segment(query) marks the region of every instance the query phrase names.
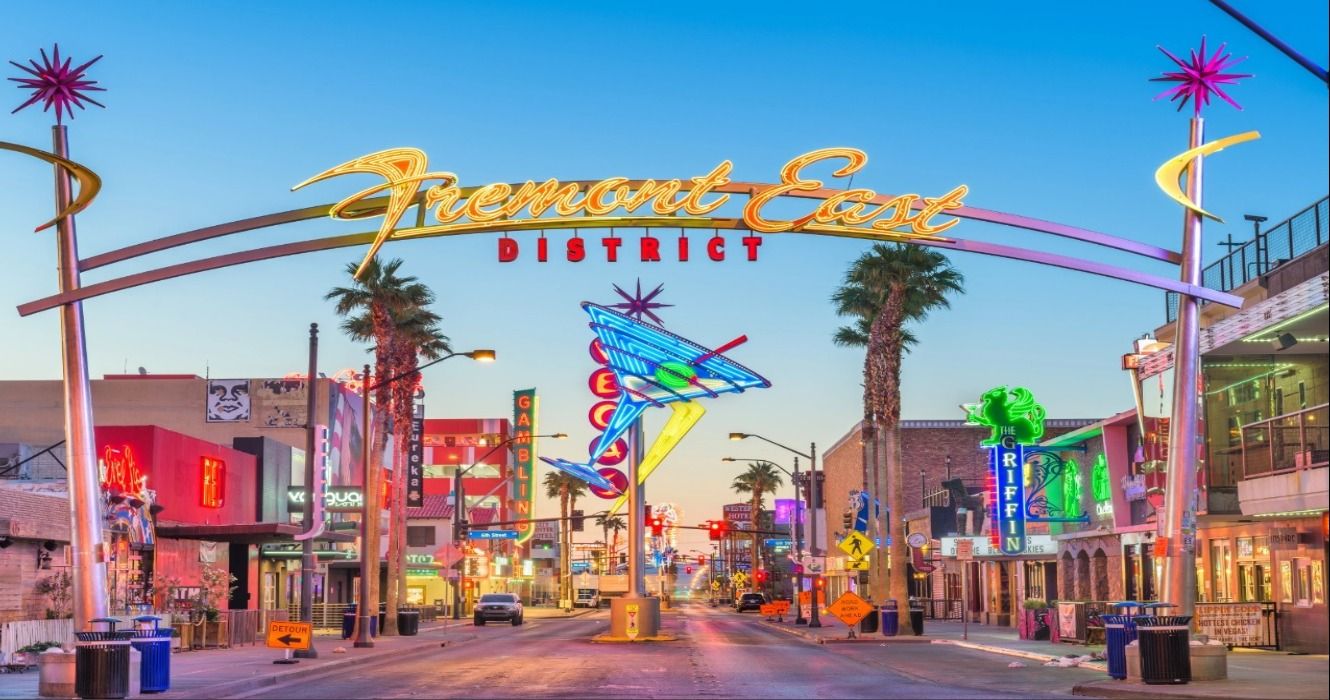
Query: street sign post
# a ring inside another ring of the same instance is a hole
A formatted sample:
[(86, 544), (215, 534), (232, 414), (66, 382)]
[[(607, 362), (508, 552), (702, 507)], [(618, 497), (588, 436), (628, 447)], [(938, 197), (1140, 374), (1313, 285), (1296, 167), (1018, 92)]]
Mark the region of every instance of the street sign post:
[(847, 591), (828, 607), (828, 612), (849, 626), (849, 638), (855, 638), (855, 627), (864, 618), (873, 611), (873, 606), (852, 591)]
[(304, 622), (292, 622), (270, 621), (266, 637), (266, 647), (284, 650), (283, 658), (274, 660), (274, 664), (293, 664), (299, 661), (291, 656), (295, 650), (310, 650), (313, 634), (312, 623)]
[[(968, 605), (967, 583), (969, 567), (968, 563), (962, 567), (961, 581), (962, 585), (962, 606), (961, 610), (963, 619), (963, 640), (968, 640), (968, 620), (969, 616)], [(956, 544), (956, 560), (963, 562), (969, 562), (973, 560), (973, 551), (974, 541), (969, 539), (957, 539)]]

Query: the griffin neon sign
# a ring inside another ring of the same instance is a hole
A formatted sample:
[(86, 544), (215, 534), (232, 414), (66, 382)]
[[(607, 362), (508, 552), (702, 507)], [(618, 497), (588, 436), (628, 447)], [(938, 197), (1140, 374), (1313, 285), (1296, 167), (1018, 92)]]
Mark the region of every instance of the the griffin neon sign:
[[(593, 181), (562, 182), (553, 178), (514, 185), (499, 183), (463, 188), (456, 173), (441, 171), (429, 172), (427, 155), (417, 148), (395, 148), (365, 155), (321, 172), (295, 186), (293, 190), (340, 175), (359, 173), (380, 176), (384, 181), (350, 195), (328, 209), (332, 219), (360, 219), (382, 216), (378, 232), (358, 271), (358, 275), (387, 240), (486, 231), (583, 227), (599, 225), (632, 227), (668, 221), (673, 227), (715, 228), (722, 219), (714, 216), (732, 197), (716, 190), (731, 183), (732, 161), (724, 160), (705, 175), (684, 179), (634, 181), (620, 176)], [(741, 227), (759, 233), (803, 232), (884, 240), (936, 239), (959, 220), (934, 221), (935, 216), (960, 207), (969, 187), (961, 185), (938, 197), (903, 194), (870, 207), (879, 194), (867, 188), (844, 189), (821, 199), (813, 210), (795, 218), (776, 218), (767, 206), (778, 198), (823, 190), (823, 182), (804, 172), (809, 166), (824, 161), (845, 161), (832, 173), (835, 178), (848, 178), (864, 168), (868, 156), (858, 149), (838, 147), (815, 150), (792, 159), (782, 167), (780, 184), (755, 186), (742, 210)], [(427, 224), (423, 214), (412, 227), (397, 228), (405, 212), (419, 201), (435, 222)], [(500, 238), (500, 259), (517, 259), (517, 242)], [(365, 199), (387, 192), (387, 207), (358, 207)], [(711, 240), (707, 250), (711, 260), (723, 255), (724, 241)], [(760, 237), (744, 237), (749, 260), (755, 259)], [(643, 259), (659, 259), (659, 247), (642, 250)], [(619, 242), (606, 241), (607, 257), (615, 258)], [(569, 251), (570, 261), (585, 255), (585, 246)], [(680, 248), (679, 259), (687, 260), (686, 247)]]
[(967, 423), (990, 428), (990, 435), (979, 444), (989, 449), (989, 477), (990, 537), (992, 544), (1004, 554), (1013, 555), (1023, 553), (1026, 548), (1025, 447), (1036, 444), (1044, 432), (1045, 409), (1036, 402), (1028, 388), (1000, 386), (985, 392), (978, 404), (966, 404)]

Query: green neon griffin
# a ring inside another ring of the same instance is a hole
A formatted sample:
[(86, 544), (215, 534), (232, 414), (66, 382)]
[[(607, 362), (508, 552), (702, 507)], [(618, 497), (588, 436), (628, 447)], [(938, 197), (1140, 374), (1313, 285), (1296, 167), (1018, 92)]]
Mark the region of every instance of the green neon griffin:
[(981, 447), (991, 447), (999, 444), (1004, 435), (1012, 435), (1017, 443), (1027, 445), (1035, 444), (1044, 435), (1044, 421), (1046, 414), (1044, 407), (1036, 402), (1028, 389), (1021, 387), (1012, 388), (1001, 386), (985, 392), (979, 404), (966, 404), (967, 423), (988, 427), (991, 431), (991, 435), (980, 443)]

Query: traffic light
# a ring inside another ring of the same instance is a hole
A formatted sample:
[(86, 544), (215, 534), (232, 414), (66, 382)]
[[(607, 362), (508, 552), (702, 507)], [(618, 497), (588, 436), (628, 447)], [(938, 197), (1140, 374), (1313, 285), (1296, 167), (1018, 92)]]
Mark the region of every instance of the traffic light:
[(584, 532), (584, 511), (579, 509), (577, 510), (572, 510), (570, 515), (571, 517), (571, 531), (576, 532)]
[(764, 570), (757, 570), (755, 577), (757, 584), (762, 584), (766, 582), (768, 573)]
[(708, 521), (709, 536), (710, 540), (715, 541), (721, 540), (724, 533), (724, 524), (720, 521)]
[(469, 521), (465, 520), (459, 520), (454, 535), (454, 540), (458, 542), (463, 542), (469, 539)]
[(855, 514), (849, 510), (843, 513), (843, 526), (846, 532), (852, 531), (854, 524)]
[(697, 564), (700, 566), (704, 566), (706, 563), (706, 557), (703, 555), (699, 555), (697, 558)]
[(691, 566), (686, 566), (685, 569), (685, 573), (689, 575), (693, 574), (693, 567)]
[(662, 536), (664, 527), (664, 519), (658, 515), (649, 520), (653, 536)]
[(825, 579), (818, 575), (815, 579), (815, 587), (820, 591), (825, 589)]

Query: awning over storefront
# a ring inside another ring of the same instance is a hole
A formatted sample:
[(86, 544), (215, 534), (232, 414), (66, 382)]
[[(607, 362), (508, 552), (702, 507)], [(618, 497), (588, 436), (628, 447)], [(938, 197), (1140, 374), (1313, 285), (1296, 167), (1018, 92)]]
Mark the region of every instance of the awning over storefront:
[[(300, 526), (283, 523), (266, 522), (260, 523), (216, 525), (178, 524), (159, 524), (156, 530), (158, 538), (181, 539), (191, 539), (252, 544), (293, 541), (294, 536), (304, 531)], [(355, 542), (355, 534), (340, 532), (326, 532), (316, 538), (316, 541), (329, 542)]]

